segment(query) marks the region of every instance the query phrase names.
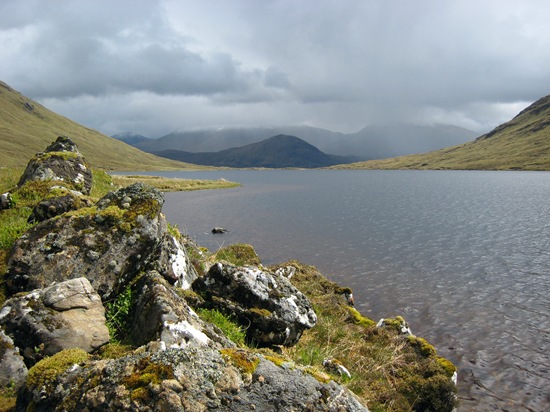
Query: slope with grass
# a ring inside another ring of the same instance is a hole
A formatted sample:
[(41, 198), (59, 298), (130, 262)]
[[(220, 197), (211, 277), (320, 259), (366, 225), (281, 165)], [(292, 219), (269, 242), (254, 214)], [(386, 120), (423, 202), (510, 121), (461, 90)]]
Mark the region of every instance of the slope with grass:
[(4, 83), (0, 81), (0, 166), (18, 167), (25, 166), (32, 157), (61, 135), (69, 136), (78, 146), (84, 157), (96, 167), (111, 170), (170, 170), (190, 168), (196, 169), (200, 167), (158, 157), (141, 151), (117, 140), (85, 127), (53, 112), (41, 105), (24, 96)]
[(540, 99), (528, 107), (511, 120), (499, 126), (490, 132), (473, 141), (460, 145), (422, 154), (336, 166), (333, 168), (348, 169), (446, 169), (469, 170), (550, 170), (550, 95)]

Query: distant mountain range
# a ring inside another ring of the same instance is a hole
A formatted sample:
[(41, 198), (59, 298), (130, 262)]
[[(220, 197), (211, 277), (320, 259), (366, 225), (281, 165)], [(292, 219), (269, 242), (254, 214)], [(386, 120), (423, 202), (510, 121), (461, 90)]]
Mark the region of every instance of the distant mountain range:
[(550, 95), (538, 100), (523, 110), (511, 120), (497, 127), (488, 133), (481, 136), (473, 141), (460, 145), (418, 155), (412, 155), (382, 160), (376, 160), (347, 165), (338, 168), (367, 169), (456, 169), (479, 170), (550, 170)]
[(444, 125), (421, 126), (410, 124), (399, 123), (395, 124), (381, 124), (369, 126), (356, 133), (345, 134), (307, 126), (263, 127), (244, 128), (240, 127), (232, 127), (191, 131), (177, 131), (156, 139), (138, 140), (134, 143), (126, 136), (125, 141), (144, 151), (153, 152), (176, 150), (188, 152), (214, 152), (258, 142), (279, 134), (297, 136), (325, 153), (343, 156), (351, 155), (365, 159), (376, 159), (392, 157), (414, 153), (421, 153), (467, 142), (478, 136), (475, 132), (454, 126)]
[(202, 165), (231, 167), (238, 168), (315, 168), (353, 162), (358, 160), (358, 158), (331, 155), (324, 153), (312, 145), (297, 137), (288, 135), (276, 135), (261, 141), (239, 147), (213, 152), (200, 152), (196, 153), (174, 150), (155, 151), (154, 154), (179, 161)]
[(142, 142), (146, 141), (151, 140), (151, 139), (143, 135), (130, 132), (124, 132), (111, 136), (114, 138), (130, 145), (134, 146)]

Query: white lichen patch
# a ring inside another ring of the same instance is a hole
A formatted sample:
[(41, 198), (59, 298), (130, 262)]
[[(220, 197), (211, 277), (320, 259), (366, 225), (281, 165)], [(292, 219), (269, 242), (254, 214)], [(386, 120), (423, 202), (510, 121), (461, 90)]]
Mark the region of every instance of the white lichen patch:
[(181, 247), (179, 243), (176, 239), (172, 237), (172, 240), (174, 244), (176, 249), (176, 253), (172, 254), (169, 259), (171, 264), (174, 275), (179, 279), (176, 285), (184, 289), (190, 289), (193, 279), (188, 270), (188, 260), (185, 251)]
[(200, 345), (207, 345), (210, 340), (203, 332), (199, 330), (188, 322), (184, 320), (177, 323), (169, 323), (165, 322), (165, 327), (171, 332), (172, 336), (177, 343), (173, 343), (170, 347), (184, 347), (188, 345), (192, 341)]

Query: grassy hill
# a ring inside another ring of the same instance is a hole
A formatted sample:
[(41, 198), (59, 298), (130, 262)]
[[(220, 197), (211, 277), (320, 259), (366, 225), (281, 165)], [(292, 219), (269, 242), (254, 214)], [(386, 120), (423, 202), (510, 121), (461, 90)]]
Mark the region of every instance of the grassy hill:
[(191, 168), (196, 169), (200, 167), (158, 157), (141, 151), (124, 143), (81, 125), (55, 113), (19, 93), (4, 83), (0, 81), (0, 165), (10, 167), (24, 167), (35, 154), (43, 150), (60, 135), (65, 135), (71, 138), (78, 146), (80, 151), (91, 164), (96, 168), (111, 170), (167, 170)]
[(414, 155), (335, 166), (340, 169), (449, 169), (472, 170), (550, 170), (550, 95), (540, 99), (528, 107), (511, 120), (497, 127), (490, 132), (468, 143), (422, 154)]

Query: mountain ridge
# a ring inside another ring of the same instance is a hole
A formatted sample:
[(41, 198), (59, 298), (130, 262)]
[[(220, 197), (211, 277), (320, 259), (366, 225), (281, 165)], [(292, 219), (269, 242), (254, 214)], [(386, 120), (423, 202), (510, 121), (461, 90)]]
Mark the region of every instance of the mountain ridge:
[(337, 167), (345, 169), (433, 169), (482, 170), (521, 170), (546, 171), (550, 170), (550, 95), (539, 99), (521, 111), (510, 120), (496, 127), (489, 132), (468, 143), (422, 154), (405, 156), (381, 160), (374, 160), (346, 165)]
[(199, 152), (195, 153), (176, 150), (153, 151), (156, 155), (200, 165), (219, 166), (241, 168), (312, 168), (325, 167), (357, 160), (349, 157), (326, 154), (314, 146), (295, 136), (279, 134), (257, 142), (216, 152)]
[(438, 124), (434, 125), (419, 125), (400, 123), (392, 124), (376, 124), (368, 126), (354, 133), (346, 134), (309, 126), (232, 127), (216, 128), (208, 128), (190, 131), (176, 131), (158, 138), (140, 142), (134, 145), (138, 148), (145, 151), (152, 152), (163, 150), (179, 150), (189, 152), (202, 152), (219, 151), (261, 141), (272, 136), (280, 134), (297, 136), (325, 153), (344, 156), (354, 155), (367, 159), (393, 157), (401, 155), (423, 152), (442, 148), (467, 142), (478, 136), (475, 132), (455, 126)]

